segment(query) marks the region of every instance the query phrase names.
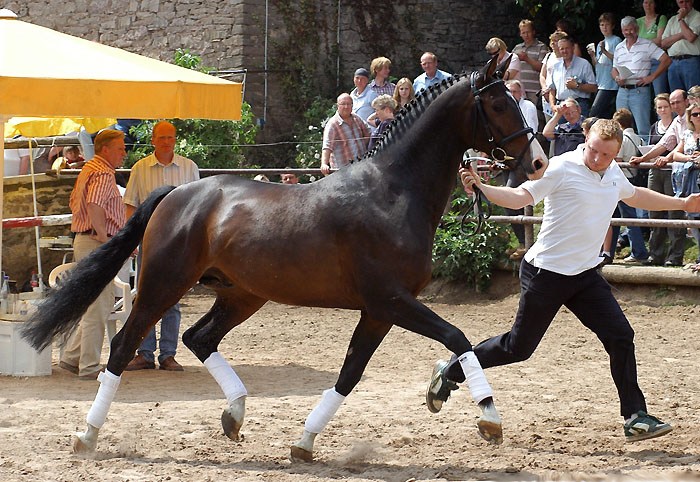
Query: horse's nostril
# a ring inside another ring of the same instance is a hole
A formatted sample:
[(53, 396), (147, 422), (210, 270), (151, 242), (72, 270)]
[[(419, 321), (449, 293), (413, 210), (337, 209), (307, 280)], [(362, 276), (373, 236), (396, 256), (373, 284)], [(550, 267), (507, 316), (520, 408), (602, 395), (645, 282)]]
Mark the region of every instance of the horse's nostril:
[(543, 163), (539, 159), (534, 161), (534, 166), (537, 171), (543, 167)]

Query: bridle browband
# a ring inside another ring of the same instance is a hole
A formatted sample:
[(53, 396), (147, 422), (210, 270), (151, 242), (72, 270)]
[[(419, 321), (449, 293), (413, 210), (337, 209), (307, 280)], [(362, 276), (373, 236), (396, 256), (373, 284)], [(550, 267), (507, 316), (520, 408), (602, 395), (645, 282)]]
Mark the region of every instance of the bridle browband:
[[(475, 144), (477, 133), (477, 128), (480, 119), (483, 119), (488, 141), (492, 145), (491, 156), (492, 162), (500, 169), (507, 170), (511, 170), (515, 168), (514, 161), (518, 164), (520, 164), (524, 155), (529, 150), (531, 143), (536, 139), (533, 129), (529, 127), (525, 127), (495, 142), (490, 126), (489, 118), (483, 107), (480, 95), (485, 91), (497, 85), (503, 84), (503, 80), (500, 79), (492, 82), (479, 89), (475, 86), (478, 75), (478, 71), (473, 71), (470, 76), (471, 89), (475, 104), (475, 119), (473, 133), (473, 144)], [(512, 140), (522, 135), (528, 135), (528, 141), (525, 146), (515, 159), (508, 155), (503, 147)], [(520, 113), (523, 121), (523, 126), (527, 124)]]

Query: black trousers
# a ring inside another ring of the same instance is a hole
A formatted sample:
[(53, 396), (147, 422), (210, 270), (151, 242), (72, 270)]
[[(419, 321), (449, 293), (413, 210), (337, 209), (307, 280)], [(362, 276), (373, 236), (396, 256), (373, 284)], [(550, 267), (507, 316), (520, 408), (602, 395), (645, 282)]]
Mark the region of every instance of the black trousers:
[[(611, 372), (620, 400), (621, 416), (628, 417), (639, 410), (646, 410), (645, 398), (638, 385), (634, 344), (634, 332), (611, 291), (610, 286), (594, 268), (573, 276), (568, 276), (537, 268), (523, 260), (520, 269), (521, 293), (519, 308), (514, 324), (509, 332), (487, 339), (475, 347), (474, 351), (483, 368), (503, 365), (526, 360), (532, 355), (561, 306), (566, 306), (588, 328), (595, 333), (609, 355)], [(458, 363), (449, 367), (447, 376), (460, 383), (464, 378)]]

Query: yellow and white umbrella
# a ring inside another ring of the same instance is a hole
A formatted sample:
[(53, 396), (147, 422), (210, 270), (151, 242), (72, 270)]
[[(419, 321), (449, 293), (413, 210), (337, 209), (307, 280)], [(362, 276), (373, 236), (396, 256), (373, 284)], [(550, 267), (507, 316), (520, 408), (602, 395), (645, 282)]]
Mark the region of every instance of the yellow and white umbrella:
[[(62, 33), (18, 20), (13, 12), (2, 9), (0, 13), (0, 139), (4, 139), (5, 122), (12, 116), (137, 118), (142, 119), (175, 118), (195, 118), (240, 120), (243, 85)], [(4, 144), (0, 142), (0, 176), (4, 169)], [(2, 213), (2, 182), (0, 182), (0, 218)], [(75, 69), (75, 58), (81, 59), (81, 68)], [(0, 229), (0, 252), (2, 245), (2, 238)]]

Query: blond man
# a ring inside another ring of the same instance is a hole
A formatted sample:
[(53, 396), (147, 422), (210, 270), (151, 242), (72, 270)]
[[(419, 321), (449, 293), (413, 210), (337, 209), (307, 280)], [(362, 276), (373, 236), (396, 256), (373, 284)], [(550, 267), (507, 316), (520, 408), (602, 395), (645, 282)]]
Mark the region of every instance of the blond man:
[[(564, 305), (601, 340), (610, 357), (610, 367), (619, 397), (626, 441), (631, 442), (665, 435), (672, 430), (671, 426), (648, 414), (645, 399), (637, 382), (634, 337), (634, 332), (606, 282), (596, 268), (601, 261), (599, 254), (613, 211), (621, 199), (634, 208), (697, 211), (700, 207), (700, 194), (681, 199), (667, 196), (630, 184), (614, 159), (622, 145), (623, 133), (618, 123), (612, 120), (599, 120), (591, 128), (585, 143), (574, 150), (552, 159), (542, 178), (525, 182), (517, 188), (483, 185), (477, 174), (471, 170), (460, 169), (461, 178), (467, 192), (478, 187), (490, 201), (515, 210), (545, 200), (542, 227), (536, 242), (525, 255), (520, 270), (521, 292), (520, 304), (513, 327), (506, 333), (488, 339), (473, 348), (476, 356), (483, 369), (526, 360), (532, 355), (560, 308)], [(459, 363), (442, 363), (437, 364), (430, 387), (454, 387), (450, 383), (461, 383), (465, 378)], [(432, 394), (429, 388), (427, 397), (430, 409), (432, 400), (446, 400), (450, 390), (439, 390)]]

